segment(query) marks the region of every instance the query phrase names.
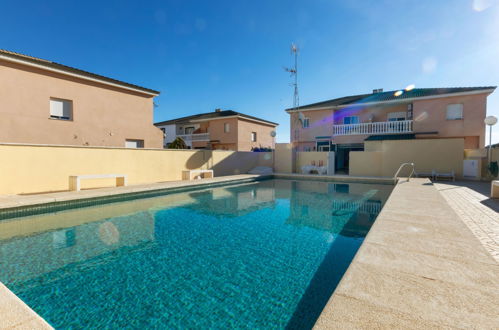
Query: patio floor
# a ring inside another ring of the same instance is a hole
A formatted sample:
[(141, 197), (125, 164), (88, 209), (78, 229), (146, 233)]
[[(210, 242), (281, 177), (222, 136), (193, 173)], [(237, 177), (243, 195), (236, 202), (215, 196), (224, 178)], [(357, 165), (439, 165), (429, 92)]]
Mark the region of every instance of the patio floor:
[(489, 253), (499, 262), (499, 199), (490, 199), (490, 182), (485, 182), (463, 181), (461, 182), (434, 182), (435, 187), (442, 195), (457, 214), (479, 240)]

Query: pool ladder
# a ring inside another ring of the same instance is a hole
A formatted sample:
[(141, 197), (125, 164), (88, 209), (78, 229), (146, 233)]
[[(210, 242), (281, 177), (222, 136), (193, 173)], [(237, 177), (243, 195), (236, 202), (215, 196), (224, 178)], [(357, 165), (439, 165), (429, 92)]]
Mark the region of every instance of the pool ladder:
[(394, 181), (397, 182), (398, 176), (401, 170), (406, 166), (411, 166), (411, 171), (407, 179), (408, 182), (414, 173), (415, 171), (414, 163), (404, 163), (402, 164), (401, 164), (394, 176)]

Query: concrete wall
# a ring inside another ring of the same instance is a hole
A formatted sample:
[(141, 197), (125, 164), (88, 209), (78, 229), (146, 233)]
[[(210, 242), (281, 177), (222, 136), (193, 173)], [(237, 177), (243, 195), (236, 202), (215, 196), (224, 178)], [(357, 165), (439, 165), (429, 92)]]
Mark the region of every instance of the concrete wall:
[[(16, 194), (68, 190), (68, 179), (70, 175), (95, 174), (127, 174), (129, 184), (140, 184), (166, 181), (181, 180), (181, 171), (187, 169), (213, 169), (216, 176), (246, 173), (251, 169), (257, 166), (272, 166), (272, 153), (236, 152), (230, 151), (190, 150), (157, 150), (114, 148), (70, 147), (15, 145), (0, 145), (0, 194)], [(112, 184), (112, 180), (82, 180), (82, 188), (107, 186)]]
[(328, 158), (328, 153), (326, 152), (316, 152), (310, 151), (312, 152), (297, 152), (296, 161), (296, 172), (301, 173), (301, 170), (302, 166), (309, 165), (314, 161), (316, 166), (319, 166), (319, 162), (322, 161), (323, 165), (323, 166), (327, 166)]
[(416, 170), (423, 171), (430, 171), (434, 169), (438, 171), (447, 172), (454, 170), (457, 177), (462, 177), (463, 170), (464, 150), (464, 139), (460, 138), (454, 139), (427, 139), (383, 141), (366, 141), (365, 146), (365, 151), (361, 152), (350, 152), (350, 165), (349, 174), (363, 176), (385, 176), (390, 177), (394, 175), (401, 163), (410, 162), (415, 163)]
[(293, 173), (293, 162), (294, 160), (292, 146), (290, 143), (276, 143), (275, 146), (275, 162), (274, 167), (276, 173)]
[[(145, 148), (163, 148), (163, 136), (161, 131), (153, 125), (153, 100), (152, 96), (71, 77), (0, 60), (0, 143), (28, 143), (39, 144), (103, 146), (124, 147), (126, 139), (144, 140)], [(50, 98), (71, 100), (73, 104), (73, 120), (50, 119)]]

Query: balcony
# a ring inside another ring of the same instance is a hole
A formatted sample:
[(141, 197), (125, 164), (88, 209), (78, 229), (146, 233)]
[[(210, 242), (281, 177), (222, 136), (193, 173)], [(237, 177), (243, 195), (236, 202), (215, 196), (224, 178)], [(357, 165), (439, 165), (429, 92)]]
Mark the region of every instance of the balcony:
[(197, 141), (208, 141), (210, 140), (209, 133), (200, 133), (196, 134), (192, 134), (178, 135), (176, 136), (182, 138), (185, 142), (189, 144), (190, 142)]
[(385, 134), (410, 133), (413, 132), (413, 120), (405, 120), (403, 121), (395, 121), (381, 122), (365, 123), (353, 124), (337, 125), (333, 125), (333, 136), (350, 135), (369, 135), (374, 134), (378, 135)]

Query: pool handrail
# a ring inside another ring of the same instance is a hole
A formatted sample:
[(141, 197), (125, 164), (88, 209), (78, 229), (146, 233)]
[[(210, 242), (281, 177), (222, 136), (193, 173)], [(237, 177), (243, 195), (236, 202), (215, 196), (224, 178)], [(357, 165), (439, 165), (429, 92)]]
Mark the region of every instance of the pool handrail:
[(394, 180), (396, 184), (398, 177), (398, 176), (403, 167), (407, 166), (405, 165), (409, 165), (413, 168), (412, 169), (407, 179), (407, 183), (415, 172), (415, 168), (414, 163), (402, 163), (398, 169), (394, 176)]

